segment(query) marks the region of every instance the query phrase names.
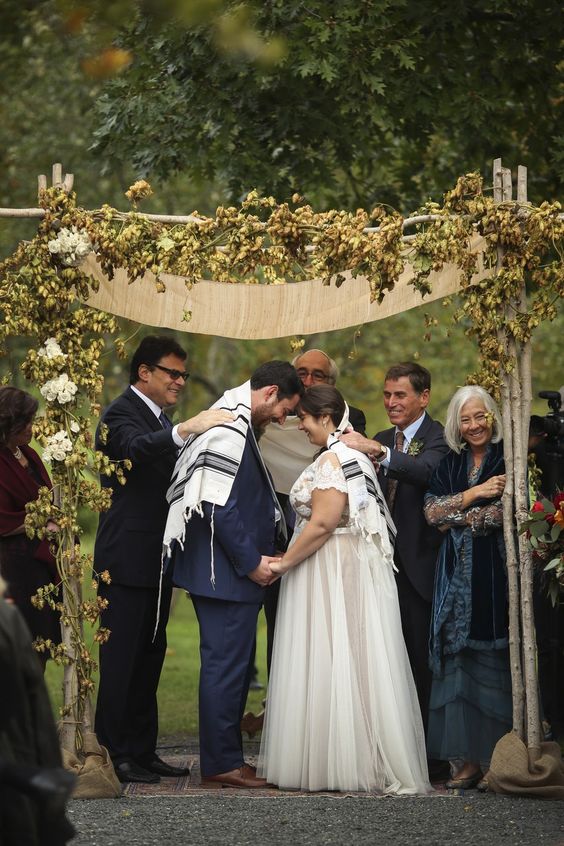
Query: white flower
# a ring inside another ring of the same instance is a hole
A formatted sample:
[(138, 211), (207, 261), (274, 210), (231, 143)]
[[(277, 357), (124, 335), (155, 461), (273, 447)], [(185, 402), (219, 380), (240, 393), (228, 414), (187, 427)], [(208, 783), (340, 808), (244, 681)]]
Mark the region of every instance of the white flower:
[(63, 353), (58, 343), (55, 338), (48, 338), (45, 342), (44, 346), (40, 347), (37, 354), (48, 359), (60, 358), (66, 359), (67, 355)]
[(73, 452), (73, 444), (68, 437), (66, 431), (62, 430), (47, 438), (47, 444), (43, 454), (43, 460), (47, 462), (54, 461), (64, 461), (67, 455)]
[(48, 241), (48, 248), (51, 253), (58, 255), (62, 264), (69, 266), (77, 266), (87, 254), (91, 252), (93, 248), (89, 237), (87, 233), (79, 230), (74, 226), (67, 228), (62, 228), (55, 239)]
[(72, 401), (78, 390), (77, 386), (73, 381), (69, 379), (68, 374), (62, 373), (61, 375), (48, 381), (40, 388), (40, 392), (47, 402), (53, 402), (57, 401), (61, 404), (65, 404)]
[(80, 431), (80, 426), (77, 421), (73, 420), (72, 420), (70, 424), (70, 428), (73, 433), (79, 433)]

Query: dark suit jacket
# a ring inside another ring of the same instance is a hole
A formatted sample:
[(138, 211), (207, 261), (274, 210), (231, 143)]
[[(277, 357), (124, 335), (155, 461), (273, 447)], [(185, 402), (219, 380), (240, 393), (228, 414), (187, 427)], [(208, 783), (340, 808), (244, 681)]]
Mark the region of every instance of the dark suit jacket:
[(349, 406), (349, 421), (355, 431), (366, 437), (366, 420), (364, 412), (362, 410), (355, 407)]
[(211, 582), (211, 532), (212, 506), (205, 501), (203, 505), (204, 517), (193, 514), (187, 525), (183, 551), (178, 544), (173, 551), (173, 582), (195, 595), (238, 602), (262, 603), (265, 590), (245, 575), (258, 566), (261, 556), (274, 554), (276, 528), (274, 498), (259, 457), (255, 439), (248, 436), (241, 463), (225, 506), (215, 506), (213, 516), (215, 589)]
[(168, 512), (166, 496), (177, 455), (171, 429), (163, 429), (151, 409), (128, 387), (123, 394), (111, 403), (101, 419), (109, 428), (106, 445), (101, 443), (99, 427), (96, 436), (96, 447), (115, 460), (131, 459), (133, 467), (127, 474), (127, 483), (121, 486), (114, 477), (101, 476), (101, 484), (114, 490), (110, 510), (101, 514), (94, 548), (94, 566), (98, 572), (108, 569), (115, 584), (143, 587), (158, 587), (164, 529)]
[(414, 439), (422, 444), (422, 449), (416, 456), (394, 450), (395, 426), (376, 434), (374, 439), (391, 448), (391, 457), (387, 474), (379, 473), (379, 481), (385, 496), (388, 478), (396, 478), (398, 483), (392, 515), (397, 529), (395, 556), (397, 566), (402, 569), (417, 592), (428, 602), (432, 602), (434, 578), (438, 549), (442, 540), (442, 534), (435, 528), (428, 525), (423, 514), (424, 497), (431, 474), (448, 449), (444, 439), (442, 425), (426, 415)]

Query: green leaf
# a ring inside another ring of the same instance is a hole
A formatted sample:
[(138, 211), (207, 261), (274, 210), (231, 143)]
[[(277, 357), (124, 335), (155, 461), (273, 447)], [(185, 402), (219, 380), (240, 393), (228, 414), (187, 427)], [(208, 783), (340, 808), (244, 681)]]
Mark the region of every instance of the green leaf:
[(551, 501), (545, 498), (541, 498), (541, 502), (546, 513), (554, 514), (556, 511), (556, 509)]
[(556, 523), (554, 523), (551, 529), (550, 534), (551, 541), (554, 542), (558, 539), (562, 531), (561, 527)]

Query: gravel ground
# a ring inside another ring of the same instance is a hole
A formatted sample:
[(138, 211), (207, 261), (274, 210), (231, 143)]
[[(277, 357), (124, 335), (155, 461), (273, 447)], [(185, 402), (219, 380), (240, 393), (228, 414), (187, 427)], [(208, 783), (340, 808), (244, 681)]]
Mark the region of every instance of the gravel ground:
[(241, 846), (261, 844), (347, 844), (351, 846), (371, 845), (448, 846), (463, 844), (470, 846), (517, 846), (562, 846), (564, 842), (564, 803), (482, 795), (473, 791), (462, 796), (426, 798), (349, 798), (311, 797), (282, 798), (160, 797), (138, 797), (109, 800), (74, 800), (69, 807), (69, 815), (78, 832), (70, 846), (151, 846), (167, 842), (180, 846), (187, 844), (221, 844), (225, 846)]
[[(71, 801), (67, 812), (78, 833), (69, 846), (155, 846), (170, 843), (176, 846), (285, 846), (289, 844), (364, 846), (488, 846), (564, 846), (564, 802), (505, 797), (468, 791), (462, 795), (425, 797), (367, 797), (332, 795), (260, 796), (239, 795), (230, 789), (224, 797), (220, 790), (209, 795), (147, 796), (124, 796), (118, 799)], [(198, 754), (196, 738), (176, 737), (161, 740), (158, 751), (164, 759), (176, 753)], [(259, 742), (245, 740), (245, 754), (252, 759), (258, 754)]]

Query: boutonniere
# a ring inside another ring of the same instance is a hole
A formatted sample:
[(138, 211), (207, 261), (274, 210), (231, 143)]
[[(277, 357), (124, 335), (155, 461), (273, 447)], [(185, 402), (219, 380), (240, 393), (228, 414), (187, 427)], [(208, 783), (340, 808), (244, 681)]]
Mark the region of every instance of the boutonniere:
[(412, 439), (408, 445), (407, 454), (413, 456), (415, 456), (419, 454), (423, 448), (424, 444), (423, 442), (416, 439)]

